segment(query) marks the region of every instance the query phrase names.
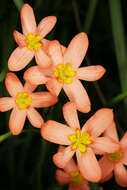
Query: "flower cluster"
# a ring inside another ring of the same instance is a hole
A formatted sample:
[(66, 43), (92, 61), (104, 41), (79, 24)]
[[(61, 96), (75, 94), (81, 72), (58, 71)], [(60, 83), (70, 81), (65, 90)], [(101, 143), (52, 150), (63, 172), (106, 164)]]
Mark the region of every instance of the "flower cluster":
[[(71, 41), (68, 47), (65, 47), (56, 40), (50, 41), (44, 38), (53, 28), (56, 22), (56, 16), (49, 16), (41, 20), (37, 28), (33, 10), (28, 4), (24, 4), (21, 10), (21, 21), (23, 34), (22, 34), (15, 30), (13, 34), (18, 47), (12, 53), (8, 61), (8, 67), (11, 72), (6, 75), (5, 82), (6, 87), (11, 97), (6, 97), (0, 98), (0, 111), (3, 112), (13, 109), (10, 116), (9, 123), (10, 130), (13, 135), (17, 135), (21, 133), (27, 116), (33, 127), (41, 128), (41, 134), (44, 139), (57, 144), (63, 145), (53, 157), (53, 161), (57, 167), (64, 169), (56, 169), (56, 179), (61, 184), (65, 184), (69, 183), (69, 190), (89, 190), (90, 188), (87, 181), (94, 182), (103, 182), (111, 178), (114, 170), (115, 179), (118, 184), (124, 187), (127, 186), (127, 172), (123, 165), (123, 164), (127, 165), (127, 132), (119, 142), (112, 109), (105, 108), (99, 109), (81, 128), (78, 118), (78, 111), (85, 113), (88, 113), (91, 109), (91, 103), (88, 95), (80, 80), (91, 81), (95, 81), (101, 78), (105, 72), (105, 68), (99, 65), (80, 67), (88, 48), (88, 37), (84, 32), (77, 34)], [(51, 120), (44, 122), (43, 118), (39, 112), (34, 109), (52, 106), (58, 101), (58, 96), (62, 88), (70, 100), (63, 107), (63, 115), (67, 124), (64, 124)], [(24, 88), (19, 80), (14, 71), (20, 71), (28, 65), (35, 55), (36, 65), (29, 67), (29, 69), (25, 71), (24, 76), (25, 81)], [(47, 86), (48, 91), (38, 92), (39, 91), (33, 92), (38, 86), (43, 84)], [(76, 152), (76, 164), (72, 157), (73, 157)], [(100, 160), (95, 156), (99, 154)]]

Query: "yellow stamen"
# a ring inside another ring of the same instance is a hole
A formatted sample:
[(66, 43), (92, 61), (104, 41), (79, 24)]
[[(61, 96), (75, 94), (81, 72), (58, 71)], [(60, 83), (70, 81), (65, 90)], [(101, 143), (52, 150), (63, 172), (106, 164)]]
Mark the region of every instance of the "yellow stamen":
[(74, 71), (73, 72), (72, 67), (70, 63), (66, 63), (65, 65), (59, 64), (58, 63), (57, 68), (54, 72), (54, 76), (57, 78), (58, 82), (63, 83), (69, 84), (72, 83), (72, 76), (73, 78), (76, 74), (76, 71)]
[(71, 177), (71, 180), (73, 184), (78, 184), (76, 185), (81, 184), (82, 180), (83, 180), (83, 178), (79, 172), (72, 172), (70, 173)]
[(81, 152), (83, 153), (86, 152), (86, 145), (88, 145), (92, 143), (92, 142), (90, 139), (89, 141), (90, 135), (88, 132), (85, 132), (81, 134), (79, 129), (77, 129), (76, 132), (76, 134), (69, 135), (68, 138), (72, 143), (72, 145), (71, 149), (74, 150), (78, 148), (80, 151)]
[(110, 161), (119, 162), (122, 157), (123, 157), (123, 153), (119, 151), (114, 153), (109, 153), (108, 156), (108, 158)]
[(18, 106), (18, 108), (22, 110), (23, 109), (28, 108), (31, 102), (32, 102), (32, 98), (29, 96), (27, 92), (23, 92), (25, 93), (18, 93), (16, 97), (15, 102)]
[(43, 43), (39, 42), (42, 38), (43, 37), (39, 35), (35, 35), (30, 33), (27, 35), (26, 44), (27, 42), (27, 47), (29, 50), (33, 50), (38, 51), (39, 49), (42, 45), (42, 44)]

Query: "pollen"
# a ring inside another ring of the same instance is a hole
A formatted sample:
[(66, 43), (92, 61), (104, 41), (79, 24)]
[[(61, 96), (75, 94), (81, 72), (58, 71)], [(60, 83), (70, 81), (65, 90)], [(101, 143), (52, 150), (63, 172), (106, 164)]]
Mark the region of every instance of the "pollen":
[(72, 67), (70, 63), (66, 63), (65, 65), (61, 64), (59, 64), (58, 63), (57, 68), (54, 72), (54, 76), (57, 78), (58, 82), (63, 83), (69, 84), (72, 83), (72, 77), (73, 77), (76, 75), (76, 71), (74, 71), (73, 72)]
[(39, 49), (42, 45), (43, 44), (39, 41), (42, 39), (42, 36), (38, 35), (35, 35), (30, 33), (27, 35), (26, 44), (27, 42), (27, 47), (29, 50), (33, 50), (38, 51)]
[(81, 152), (83, 153), (86, 152), (87, 148), (87, 145), (91, 144), (93, 142), (88, 138), (90, 138), (90, 134), (87, 132), (85, 132), (81, 134), (79, 129), (77, 129), (76, 132), (76, 134), (70, 135), (69, 134), (68, 138), (72, 143), (72, 147), (71, 148), (72, 150), (76, 150), (78, 148), (80, 151)]
[(73, 184), (77, 184), (77, 185), (81, 184), (81, 183), (83, 179), (83, 178), (79, 172), (72, 172), (70, 174), (71, 176), (71, 180)]
[(119, 151), (114, 153), (109, 153), (108, 156), (108, 158), (110, 161), (119, 162), (122, 157), (123, 157), (123, 153)]
[(32, 102), (32, 98), (29, 96), (27, 92), (23, 92), (25, 93), (18, 93), (16, 97), (15, 102), (18, 106), (19, 109), (22, 110), (29, 107), (31, 102)]

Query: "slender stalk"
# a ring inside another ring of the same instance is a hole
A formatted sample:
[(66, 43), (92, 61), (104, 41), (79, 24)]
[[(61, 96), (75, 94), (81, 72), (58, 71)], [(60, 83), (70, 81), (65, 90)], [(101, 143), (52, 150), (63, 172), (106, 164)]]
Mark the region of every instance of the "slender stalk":
[(76, 24), (78, 31), (81, 31), (82, 30), (80, 18), (79, 11), (78, 4), (76, 0), (73, 0), (72, 3), (74, 13)]
[(23, 5), (24, 4), (22, 0), (13, 0), (14, 3), (18, 10), (20, 11)]

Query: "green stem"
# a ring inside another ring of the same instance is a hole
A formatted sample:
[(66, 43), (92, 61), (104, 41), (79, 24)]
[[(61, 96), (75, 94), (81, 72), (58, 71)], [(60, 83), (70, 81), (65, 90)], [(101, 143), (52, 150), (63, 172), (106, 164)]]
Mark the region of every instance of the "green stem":
[(79, 14), (78, 4), (76, 0), (73, 0), (72, 3), (74, 14), (77, 27), (78, 31), (80, 32), (82, 30), (81, 27), (80, 15)]
[(13, 0), (14, 3), (18, 10), (20, 11), (23, 5), (24, 4), (22, 0)]

